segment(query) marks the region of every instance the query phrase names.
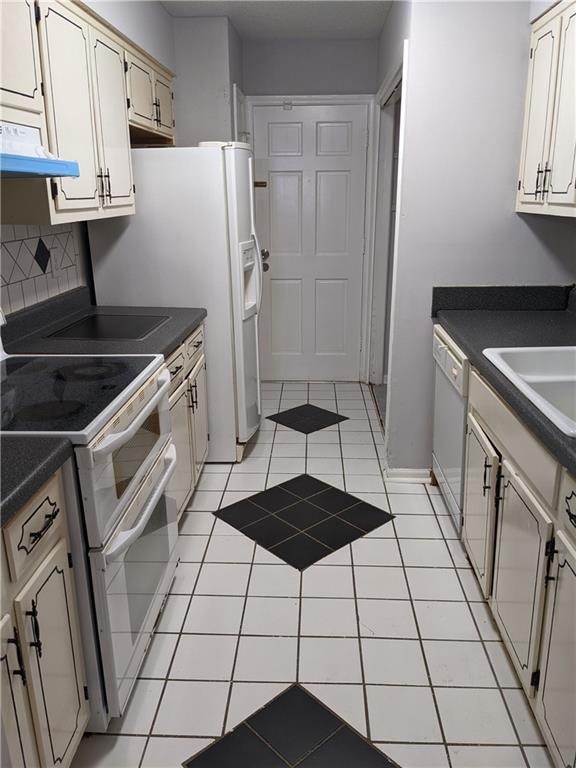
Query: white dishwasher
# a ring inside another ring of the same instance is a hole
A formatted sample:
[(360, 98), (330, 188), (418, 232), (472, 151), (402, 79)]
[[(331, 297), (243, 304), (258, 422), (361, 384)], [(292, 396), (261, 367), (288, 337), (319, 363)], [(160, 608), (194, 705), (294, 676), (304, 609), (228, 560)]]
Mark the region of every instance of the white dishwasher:
[(433, 340), (433, 354), (435, 373), (434, 413), (433, 428), (433, 471), (443, 497), (450, 513), (457, 532), (460, 533), (462, 526), (463, 488), (463, 479), (469, 367), (468, 359), (442, 327), (435, 324)]

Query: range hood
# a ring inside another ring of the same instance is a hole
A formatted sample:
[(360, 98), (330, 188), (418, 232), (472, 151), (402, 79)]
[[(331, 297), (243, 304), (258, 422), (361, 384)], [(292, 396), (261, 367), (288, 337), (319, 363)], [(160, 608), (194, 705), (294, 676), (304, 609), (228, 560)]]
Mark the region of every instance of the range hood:
[(63, 160), (50, 153), (42, 146), (39, 128), (2, 121), (0, 121), (0, 178), (20, 178), (79, 177), (79, 166), (77, 162)]

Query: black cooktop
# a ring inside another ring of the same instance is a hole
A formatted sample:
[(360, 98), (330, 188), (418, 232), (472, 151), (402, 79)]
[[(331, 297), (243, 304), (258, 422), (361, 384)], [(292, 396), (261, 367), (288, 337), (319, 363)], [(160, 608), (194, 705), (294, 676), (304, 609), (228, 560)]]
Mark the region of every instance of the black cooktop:
[(102, 412), (154, 360), (154, 356), (128, 356), (124, 357), (104, 356), (13, 356), (1, 361), (1, 429), (7, 432), (52, 432), (71, 433), (84, 431)]
[(49, 335), (50, 338), (55, 337), (76, 340), (90, 339), (103, 340), (139, 340), (144, 338), (154, 331), (164, 323), (169, 320), (169, 316), (139, 315), (90, 314)]

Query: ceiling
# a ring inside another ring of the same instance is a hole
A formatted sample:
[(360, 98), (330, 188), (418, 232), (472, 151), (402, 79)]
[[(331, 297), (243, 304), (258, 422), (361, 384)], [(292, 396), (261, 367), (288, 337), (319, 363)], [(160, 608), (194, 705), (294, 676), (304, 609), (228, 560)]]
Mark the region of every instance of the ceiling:
[(183, 0), (167, 0), (162, 4), (173, 17), (204, 17), (227, 16), (243, 39), (372, 39), (378, 37), (391, 4), (390, 0)]

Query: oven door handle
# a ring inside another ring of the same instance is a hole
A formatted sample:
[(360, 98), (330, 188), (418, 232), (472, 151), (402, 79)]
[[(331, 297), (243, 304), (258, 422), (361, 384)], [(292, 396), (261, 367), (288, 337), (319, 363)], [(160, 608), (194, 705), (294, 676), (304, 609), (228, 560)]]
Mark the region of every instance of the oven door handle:
[(176, 447), (172, 444), (167, 449), (164, 456), (165, 466), (165, 471), (160, 479), (156, 488), (148, 499), (136, 524), (134, 527), (121, 533), (116, 537), (114, 546), (105, 553), (105, 559), (107, 564), (114, 562), (140, 537), (152, 515), (157, 504), (164, 492), (175, 470), (177, 461)]
[(137, 416), (128, 428), (119, 432), (106, 437), (98, 447), (92, 450), (92, 458), (95, 462), (123, 445), (131, 439), (138, 431), (142, 425), (164, 397), (167, 393), (170, 386), (170, 374), (167, 369), (159, 374), (157, 381), (159, 388), (143, 409)]

